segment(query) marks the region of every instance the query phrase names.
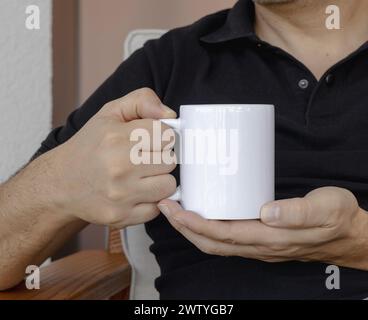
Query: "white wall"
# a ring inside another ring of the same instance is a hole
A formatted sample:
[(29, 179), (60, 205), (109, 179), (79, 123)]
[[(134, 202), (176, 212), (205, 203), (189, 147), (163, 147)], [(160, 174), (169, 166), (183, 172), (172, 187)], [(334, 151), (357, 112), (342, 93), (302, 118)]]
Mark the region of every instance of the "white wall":
[[(51, 40), (52, 28), (52, 0), (0, 0), (0, 182), (6, 179), (19, 168), (26, 163), (38, 147), (49, 131), (51, 126), (52, 98), (52, 89), (51, 85), (52, 75), (52, 44)], [(25, 26), (26, 15), (25, 11), (28, 5), (38, 5), (41, 13), (41, 19), (40, 30), (28, 30)]]

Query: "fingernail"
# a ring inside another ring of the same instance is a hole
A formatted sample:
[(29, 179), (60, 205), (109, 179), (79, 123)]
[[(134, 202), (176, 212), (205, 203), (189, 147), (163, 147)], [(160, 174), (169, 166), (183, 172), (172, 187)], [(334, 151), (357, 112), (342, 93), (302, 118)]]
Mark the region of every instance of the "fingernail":
[(268, 222), (274, 222), (278, 220), (280, 215), (280, 207), (276, 205), (267, 205), (262, 209), (261, 214), (261, 220), (267, 223)]
[(163, 104), (162, 105), (162, 109), (164, 110), (164, 114), (168, 116), (171, 116), (176, 118), (177, 116), (176, 112), (167, 106)]
[(167, 217), (170, 217), (171, 215), (171, 214), (170, 210), (168, 206), (163, 204), (159, 204), (158, 207), (161, 212)]

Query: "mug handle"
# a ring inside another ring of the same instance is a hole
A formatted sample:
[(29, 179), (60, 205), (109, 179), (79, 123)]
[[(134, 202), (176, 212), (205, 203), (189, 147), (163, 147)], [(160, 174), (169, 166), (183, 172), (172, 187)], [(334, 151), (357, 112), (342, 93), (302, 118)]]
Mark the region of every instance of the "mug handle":
[[(161, 122), (167, 125), (173, 129), (173, 130), (179, 134), (180, 134), (181, 130), (181, 119), (179, 118), (177, 119), (160, 119)], [(171, 200), (176, 201), (181, 201), (181, 189), (179, 185), (176, 191), (172, 196), (167, 199)]]

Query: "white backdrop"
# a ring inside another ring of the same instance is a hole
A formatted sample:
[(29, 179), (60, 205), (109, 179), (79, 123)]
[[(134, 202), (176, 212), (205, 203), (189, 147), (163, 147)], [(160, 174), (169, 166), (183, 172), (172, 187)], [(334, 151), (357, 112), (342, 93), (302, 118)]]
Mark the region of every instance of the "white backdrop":
[[(52, 94), (52, 0), (0, 0), (0, 183), (6, 179), (19, 168), (27, 162), (51, 128)], [(37, 5), (40, 9), (40, 30), (28, 30), (25, 26), (27, 5)]]

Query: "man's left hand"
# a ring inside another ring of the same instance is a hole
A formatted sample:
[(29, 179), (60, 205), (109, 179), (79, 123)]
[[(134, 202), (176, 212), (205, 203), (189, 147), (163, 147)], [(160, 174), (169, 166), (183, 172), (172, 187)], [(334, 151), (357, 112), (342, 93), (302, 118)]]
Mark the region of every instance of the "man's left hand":
[(263, 206), (261, 210), (261, 220), (218, 221), (205, 219), (195, 213), (184, 210), (177, 202), (166, 200), (160, 202), (159, 207), (173, 227), (203, 252), (214, 255), (229, 256), (238, 256), (270, 262), (278, 262), (294, 260), (301, 261), (317, 261), (364, 270), (368, 270), (368, 213), (360, 208), (354, 195), (348, 190), (335, 187), (324, 187), (308, 193), (305, 197), (274, 201)]

